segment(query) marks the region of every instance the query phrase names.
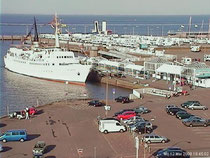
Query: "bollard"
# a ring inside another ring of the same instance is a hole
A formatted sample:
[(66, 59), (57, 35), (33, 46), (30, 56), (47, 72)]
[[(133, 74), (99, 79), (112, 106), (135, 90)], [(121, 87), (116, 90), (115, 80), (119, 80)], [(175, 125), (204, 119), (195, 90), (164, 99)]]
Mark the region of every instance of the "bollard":
[(151, 153), (151, 147), (149, 145), (148, 148), (149, 153)]

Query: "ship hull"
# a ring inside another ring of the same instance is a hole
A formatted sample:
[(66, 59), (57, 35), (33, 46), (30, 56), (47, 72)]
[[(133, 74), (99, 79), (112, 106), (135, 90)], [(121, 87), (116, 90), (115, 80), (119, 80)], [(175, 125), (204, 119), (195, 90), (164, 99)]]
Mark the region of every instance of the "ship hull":
[(4, 58), (5, 68), (11, 71), (19, 74), (26, 75), (32, 77), (48, 80), (52, 81), (61, 82), (68, 84), (86, 85), (85, 84), (88, 75), (90, 71), (91, 66), (89, 65), (74, 64), (66, 65), (61, 65), (57, 66), (48, 64), (40, 64), (36, 62), (31, 61), (17, 60), (12, 57), (6, 57)]

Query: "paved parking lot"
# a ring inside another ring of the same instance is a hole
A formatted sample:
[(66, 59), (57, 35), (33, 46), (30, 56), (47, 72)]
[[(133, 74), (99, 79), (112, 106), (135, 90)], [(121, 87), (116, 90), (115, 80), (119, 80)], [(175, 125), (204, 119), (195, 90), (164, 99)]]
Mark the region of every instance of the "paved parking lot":
[[(3, 144), (5, 151), (1, 153), (1, 158), (25, 158), (32, 157), (32, 149), (34, 144), (39, 140), (44, 140), (48, 146), (45, 155), (46, 158), (76, 158), (80, 157), (89, 158), (135, 158), (134, 136), (129, 132), (121, 133), (115, 133), (103, 134), (98, 131), (97, 116), (105, 117), (105, 111), (103, 107), (89, 107), (87, 104), (88, 100), (73, 100), (66, 102), (58, 102), (38, 108), (40, 109), (40, 113), (29, 120), (15, 120), (7, 118), (1, 119), (1, 126), (0, 128), (2, 132), (11, 129), (27, 129), (29, 136), (29, 140), (25, 142), (9, 142)], [(185, 101), (190, 100), (198, 100), (210, 109), (209, 96), (210, 92), (208, 89), (198, 88), (198, 89), (191, 91), (189, 96), (183, 96), (166, 99), (162, 97), (145, 95), (143, 100), (135, 100), (135, 101), (127, 104), (117, 103), (109, 101), (112, 110), (107, 113), (108, 117), (112, 117), (115, 112), (125, 108), (133, 108), (142, 105), (150, 109), (153, 112), (142, 115), (145, 119), (152, 120), (153, 125), (155, 125), (154, 133), (169, 138), (169, 142), (164, 144), (160, 143), (156, 144), (150, 144), (150, 153), (147, 149), (143, 150), (143, 144), (140, 145), (139, 157), (152, 157), (153, 153), (160, 149), (172, 146), (178, 146), (186, 150), (195, 157), (199, 157), (210, 156), (210, 127), (186, 127), (174, 116), (168, 115), (165, 111), (165, 105), (170, 104), (179, 105)], [(205, 111), (202, 110), (198, 111), (187, 110), (194, 114), (198, 115), (205, 118), (210, 118), (210, 114), (209, 110)], [(141, 139), (142, 135), (137, 135)]]

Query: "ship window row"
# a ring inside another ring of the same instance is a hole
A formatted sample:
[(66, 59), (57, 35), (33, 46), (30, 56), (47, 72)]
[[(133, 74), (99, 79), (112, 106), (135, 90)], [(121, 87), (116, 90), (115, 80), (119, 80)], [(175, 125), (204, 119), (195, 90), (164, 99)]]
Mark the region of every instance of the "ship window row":
[(57, 56), (57, 58), (74, 58), (71, 56)]
[(71, 65), (73, 63), (59, 63), (59, 65)]
[[(51, 64), (47, 63), (31, 63), (29, 64), (36, 65), (44, 65), (49, 66)], [(54, 65), (54, 64), (53, 63), (53, 65)]]
[(25, 63), (27, 62), (16, 60), (14, 61), (21, 63)]

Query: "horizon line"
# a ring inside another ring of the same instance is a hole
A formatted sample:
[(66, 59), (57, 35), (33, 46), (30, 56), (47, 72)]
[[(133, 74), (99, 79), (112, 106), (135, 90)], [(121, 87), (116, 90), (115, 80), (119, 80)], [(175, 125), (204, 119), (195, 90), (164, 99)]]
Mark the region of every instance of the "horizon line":
[[(174, 14), (140, 14), (142, 15), (136, 14), (59, 14), (57, 15), (62, 15), (77, 16), (210, 16), (210, 14), (182, 14), (178, 15)], [(29, 13), (1, 13), (1, 15), (0, 16), (5, 15), (55, 15), (53, 14), (47, 14), (35, 13), (37, 14)]]

